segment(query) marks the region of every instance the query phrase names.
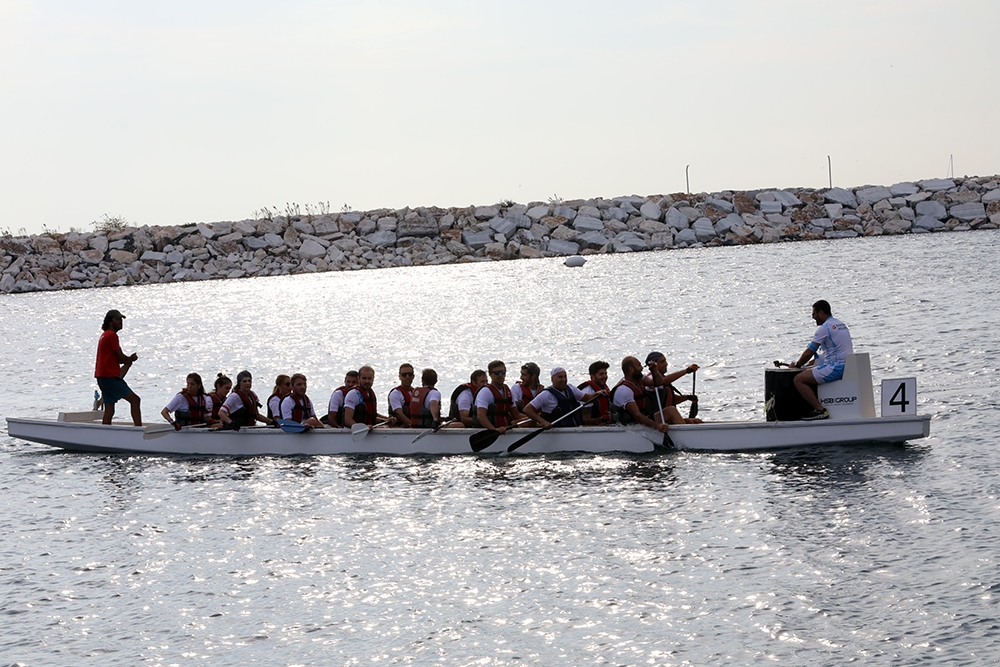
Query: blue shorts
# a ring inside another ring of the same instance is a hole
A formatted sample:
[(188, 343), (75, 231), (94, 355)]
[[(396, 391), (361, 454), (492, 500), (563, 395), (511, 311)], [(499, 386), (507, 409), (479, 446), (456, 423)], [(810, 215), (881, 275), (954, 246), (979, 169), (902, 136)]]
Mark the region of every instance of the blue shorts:
[(102, 399), (106, 405), (112, 405), (128, 395), (133, 393), (125, 381), (118, 377), (97, 377), (97, 382), (102, 394)]
[(837, 381), (843, 378), (845, 366), (842, 364), (825, 364), (813, 369), (813, 374), (814, 378), (818, 384), (822, 384)]

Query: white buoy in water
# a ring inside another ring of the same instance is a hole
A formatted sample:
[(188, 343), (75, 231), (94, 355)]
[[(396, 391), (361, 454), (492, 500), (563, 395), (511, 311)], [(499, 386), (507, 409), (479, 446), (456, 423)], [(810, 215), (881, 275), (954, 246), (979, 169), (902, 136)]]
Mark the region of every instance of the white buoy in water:
[(579, 255), (575, 255), (567, 258), (564, 263), (566, 267), (581, 267), (586, 263), (586, 259)]

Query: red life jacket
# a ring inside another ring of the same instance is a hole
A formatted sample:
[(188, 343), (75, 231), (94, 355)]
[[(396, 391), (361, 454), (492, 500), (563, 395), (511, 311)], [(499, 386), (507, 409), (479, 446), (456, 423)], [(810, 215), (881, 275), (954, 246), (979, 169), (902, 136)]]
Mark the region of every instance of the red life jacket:
[(491, 383), (485, 387), (491, 391), (495, 401), (488, 407), (487, 414), (490, 421), (495, 427), (506, 427), (512, 423), (512, 412), (513, 404), (512, 395), (507, 385), (503, 385), (502, 389), (498, 389)]
[(212, 417), (213, 421), (219, 421), (219, 411), (223, 404), (225, 399), (216, 392), (212, 392), (207, 394), (213, 401), (212, 413)]
[[(610, 407), (610, 395), (608, 396), (603, 396), (592, 402), (591, 417), (597, 419), (604, 423), (610, 422), (611, 418)], [(592, 380), (588, 380), (577, 387), (582, 390), (586, 387), (592, 389), (592, 393), (607, 389), (607, 387), (602, 387)]]
[(412, 391), (411, 397), (407, 407), (407, 414), (411, 423), (411, 428), (433, 428), (433, 418), (430, 409), (425, 406), (426, 396), (435, 388), (431, 387), (421, 387)]
[(537, 390), (533, 392), (519, 381), (515, 382), (521, 388), (522, 400), (518, 402), (518, 409), (522, 411), (524, 406), (541, 393), (546, 388), (540, 382), (537, 388)]
[[(409, 417), (409, 405), (412, 399), (412, 395), (414, 392), (413, 388), (406, 389), (401, 386), (398, 386), (393, 389), (400, 391), (403, 396), (403, 402), (402, 409), (405, 416)], [(395, 416), (395, 414), (391, 407), (391, 403), (389, 401), (387, 395), (387, 403), (390, 407), (391, 416)]]
[(369, 389), (367, 391), (358, 386), (354, 388), (358, 391), (362, 398), (362, 402), (355, 407), (354, 418), (355, 423), (363, 423), (374, 427), (377, 414), (377, 398), (373, 390)]
[[(639, 409), (640, 413), (645, 414), (645, 406), (646, 400), (644, 387), (639, 386), (628, 380), (623, 379), (616, 385), (612, 391), (612, 398), (617, 389), (624, 384), (633, 394), (633, 399)], [(626, 424), (635, 422), (635, 420), (625, 407), (618, 408), (612, 404), (616, 421)]]
[(190, 424), (201, 424), (208, 423), (206, 416), (208, 411), (206, 405), (204, 394), (194, 397), (183, 391), (179, 394), (184, 397), (188, 403), (189, 421)]
[(467, 389), (472, 393), (472, 403), (469, 412), (475, 423), (479, 423), (476, 419), (476, 408), (474, 403), (476, 395), (476, 388), (474, 384), (470, 382), (458, 386), (453, 392), (450, 400), (449, 419), (457, 420), (461, 417), (457, 402), (462, 393)]
[[(282, 401), (282, 405), (285, 400), (291, 399), (293, 401), (292, 414), (292, 420), (301, 423), (311, 417), (315, 417), (315, 413), (313, 409), (311, 400), (305, 394), (301, 401), (293, 394), (288, 394)], [(277, 417), (281, 417), (280, 413)], [(283, 408), (280, 409), (283, 413)]]
[(248, 395), (237, 389), (232, 392), (238, 395), (242, 402), (242, 407), (235, 412), (245, 411), (245, 418), (236, 423), (241, 426), (251, 426), (255, 425), (256, 421), (255, 417), (256, 413), (257, 402), (252, 392)]

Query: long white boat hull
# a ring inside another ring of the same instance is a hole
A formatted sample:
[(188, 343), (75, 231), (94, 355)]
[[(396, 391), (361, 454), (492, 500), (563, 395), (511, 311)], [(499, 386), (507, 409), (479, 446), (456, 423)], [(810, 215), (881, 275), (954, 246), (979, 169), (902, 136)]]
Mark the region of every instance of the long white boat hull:
[[(414, 429), (376, 429), (357, 441), (347, 429), (323, 429), (300, 433), (286, 433), (278, 429), (258, 427), (238, 431), (209, 431), (196, 428), (148, 435), (145, 427), (65, 421), (7, 418), (9, 436), (70, 451), (223, 456), (373, 454), (396, 455), (444, 455), (473, 453), (468, 439), (477, 430), (465, 429), (445, 429), (412, 442), (421, 431)], [(672, 444), (680, 450), (723, 451), (744, 451), (816, 445), (834, 445), (870, 442), (899, 442), (928, 437), (930, 416), (918, 415), (910, 417), (804, 422), (727, 422), (672, 426), (669, 431)], [(649, 453), (663, 448), (663, 434), (641, 426), (609, 426), (555, 429), (542, 433), (517, 450), (517, 454), (540, 454), (562, 452), (618, 452)], [(501, 437), (482, 453), (490, 455), (499, 453), (531, 431), (516, 429)]]

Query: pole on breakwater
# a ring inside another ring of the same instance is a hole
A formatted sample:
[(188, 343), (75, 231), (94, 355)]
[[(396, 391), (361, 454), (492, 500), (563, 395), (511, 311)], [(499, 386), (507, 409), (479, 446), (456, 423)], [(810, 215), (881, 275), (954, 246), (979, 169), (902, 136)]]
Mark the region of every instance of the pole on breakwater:
[(832, 163), (830, 155), (828, 155), (828, 170), (829, 182), (829, 186), (832, 190)]
[(685, 169), (686, 186), (686, 190), (687, 194), (690, 194), (689, 171), (689, 169), (690, 165), (687, 165)]

